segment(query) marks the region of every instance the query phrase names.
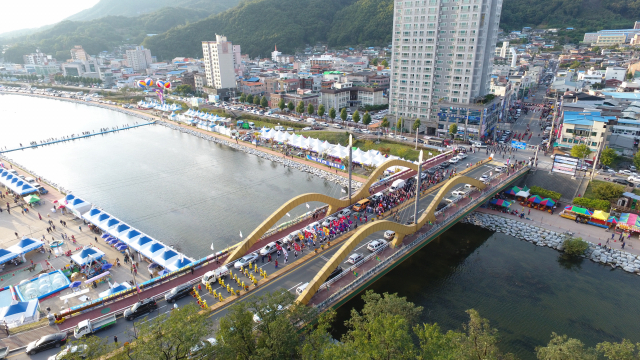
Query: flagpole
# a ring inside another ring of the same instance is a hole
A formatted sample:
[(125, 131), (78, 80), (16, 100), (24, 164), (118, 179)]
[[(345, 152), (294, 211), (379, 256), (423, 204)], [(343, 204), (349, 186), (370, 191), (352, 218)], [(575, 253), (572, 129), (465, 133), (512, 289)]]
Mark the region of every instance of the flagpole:
[(417, 221), (419, 202), (420, 196), (421, 174), (421, 167), (423, 159), (423, 150), (420, 150), (418, 164), (417, 178), (416, 185), (416, 197), (415, 201), (414, 218), (414, 223), (416, 227), (416, 231), (418, 230), (417, 227)]
[(348, 172), (348, 192), (349, 204), (351, 204), (352, 192), (352, 153), (353, 141), (351, 133), (349, 136), (349, 152), (348, 167), (349, 165)]

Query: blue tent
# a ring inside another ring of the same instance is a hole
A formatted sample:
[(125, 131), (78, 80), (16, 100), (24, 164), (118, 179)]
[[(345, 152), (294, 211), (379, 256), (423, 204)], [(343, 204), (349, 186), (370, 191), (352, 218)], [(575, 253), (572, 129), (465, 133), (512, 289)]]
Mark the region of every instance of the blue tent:
[(158, 255), (153, 258), (153, 261), (166, 268), (167, 266), (168, 265), (174, 262), (179, 258), (179, 254), (176, 252), (168, 248), (167, 248)]
[(0, 264), (2, 264), (11, 260), (19, 256), (20, 255), (9, 251), (5, 249), (0, 249)]
[(37, 249), (44, 246), (44, 243), (40, 240), (28, 238), (23, 238), (25, 239), (20, 240), (17, 244), (10, 247), (6, 250), (18, 254), (25, 254), (29, 252)]
[(152, 242), (153, 240), (147, 236), (143, 236), (138, 239), (139, 240), (134, 241), (131, 245), (134, 249), (140, 251), (143, 247), (147, 245), (147, 243)]
[(170, 271), (174, 271), (186, 266), (192, 262), (188, 259), (186, 258), (182, 258), (166, 266), (166, 268)]
[(104, 297), (109, 296), (113, 294), (117, 293), (121, 291), (129, 289), (130, 287), (125, 286), (122, 284), (118, 285), (117, 285), (110, 289), (106, 291), (99, 293), (99, 297)]
[(85, 248), (80, 252), (71, 256), (71, 259), (75, 262), (80, 265), (84, 265), (94, 260), (98, 260), (102, 258), (105, 254), (100, 250), (96, 248)]
[(23, 302), (13, 301), (10, 305), (0, 308), (0, 321), (4, 321), (11, 327), (18, 326), (27, 323), (33, 322), (39, 320), (39, 302), (37, 298), (29, 301)]

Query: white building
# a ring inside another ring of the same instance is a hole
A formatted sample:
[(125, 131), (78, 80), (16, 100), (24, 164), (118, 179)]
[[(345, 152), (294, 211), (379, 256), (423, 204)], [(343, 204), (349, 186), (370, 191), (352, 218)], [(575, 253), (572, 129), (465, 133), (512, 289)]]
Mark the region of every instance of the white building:
[(623, 67), (607, 67), (604, 75), (605, 79), (606, 80), (615, 79), (621, 81), (625, 81), (625, 77), (627, 72), (627, 69)]
[(279, 61), (278, 58), (278, 57), (283, 54), (277, 50), (277, 45), (276, 45), (274, 50), (271, 54), (271, 58), (273, 62), (277, 63)]
[(142, 46), (138, 46), (133, 49), (126, 50), (126, 60), (129, 67), (133, 68), (136, 72), (147, 69), (152, 62), (152, 57), (149, 49), (146, 49)]
[(428, 125), (430, 134), (434, 132), (438, 121), (437, 104), (441, 101), (465, 104), (473, 103), (475, 98), (489, 93), (492, 62), (496, 45), (502, 0), (482, 0), (463, 2), (449, 2), (433, 0), (395, 1), (394, 12), (392, 60), (391, 69), (390, 108), (391, 114), (408, 119), (420, 118), (423, 124)]
[(73, 61), (85, 61), (90, 59), (90, 57), (85, 51), (82, 46), (78, 45), (77, 45), (72, 49), (70, 51), (71, 57)]
[(216, 41), (203, 41), (202, 44), (204, 58), (206, 79), (207, 79), (207, 86), (218, 89), (232, 88), (236, 88), (236, 68), (240, 68), (241, 63), (240, 46), (232, 44), (225, 36), (216, 35)]
[(585, 72), (580, 72), (578, 75), (578, 80), (580, 81), (584, 81), (590, 85), (603, 83), (602, 82), (603, 78), (603, 74), (600, 70), (596, 70), (592, 69), (588, 70)]
[(38, 50), (35, 51), (37, 52), (31, 54), (23, 55), (23, 61), (25, 65), (47, 65), (50, 63), (55, 63), (55, 62), (51, 55), (48, 55), (43, 53)]

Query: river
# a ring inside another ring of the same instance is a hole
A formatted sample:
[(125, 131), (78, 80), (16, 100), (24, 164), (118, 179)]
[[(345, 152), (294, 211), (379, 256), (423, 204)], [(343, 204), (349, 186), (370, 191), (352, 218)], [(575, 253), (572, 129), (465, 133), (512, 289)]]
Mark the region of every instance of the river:
[[(189, 256), (199, 258), (210, 253), (211, 243), (217, 251), (242, 240), (240, 231), (245, 237), (270, 214), (292, 197), (309, 192), (317, 192), (338, 197), (342, 195), (340, 186), (299, 171), (220, 145), (158, 125), (151, 125), (138, 128), (38, 148), (6, 153), (10, 158), (67, 189), (73, 190), (73, 194), (103, 209), (166, 244), (175, 246)], [(0, 124), (10, 127), (11, 135), (0, 139), (5, 141), (14, 139), (34, 140), (142, 121), (137, 118), (101, 108), (47, 99), (33, 98), (16, 95), (0, 96), (0, 108), (10, 114), (25, 114), (0, 118)], [(300, 206), (280, 221), (286, 221), (309, 210), (306, 206)], [(51, 130), (50, 134), (41, 129), (44, 123)], [(322, 204), (309, 202), (310, 210)], [(51, 128), (49, 121), (57, 121), (57, 126)]]
[[(637, 305), (640, 298), (640, 289), (637, 276), (583, 259), (568, 261), (556, 250), (536, 246), (501, 233), (496, 233), (467, 224), (458, 224), (372, 285), (369, 289), (379, 292), (397, 293), (424, 308), (420, 322), (437, 323), (445, 330), (458, 329), (469, 319), (464, 310), (477, 309), (481, 316), (490, 319), (492, 327), (498, 328), (501, 339), (499, 346), (503, 351), (515, 353), (520, 359), (534, 359), (534, 348), (548, 344), (552, 332), (576, 337), (591, 346), (603, 341), (619, 341), (624, 337), (636, 343), (640, 341), (640, 310)], [(362, 303), (358, 295), (338, 310), (336, 337), (346, 330), (341, 324), (348, 318), (351, 308), (361, 309)]]

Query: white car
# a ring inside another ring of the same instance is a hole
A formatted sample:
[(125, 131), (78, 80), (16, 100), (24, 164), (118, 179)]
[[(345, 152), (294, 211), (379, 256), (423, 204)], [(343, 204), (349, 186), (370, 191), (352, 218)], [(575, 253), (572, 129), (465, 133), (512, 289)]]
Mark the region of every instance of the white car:
[(301, 130), (303, 131), (309, 131), (313, 129), (310, 127), (306, 127)]
[[(253, 321), (256, 323), (261, 323), (262, 321), (260, 317), (256, 314), (254, 314), (253, 317)], [(283, 307), (280, 305), (277, 306), (277, 311), (278, 313), (283, 310)], [(266, 309), (265, 312), (268, 313), (270, 312), (270, 309)]]
[(355, 265), (356, 263), (360, 261), (364, 258), (362, 254), (357, 253), (353, 253), (355, 254), (350, 255), (347, 261), (348, 262)]
[(489, 175), (485, 174), (484, 174), (478, 179), (481, 181), (488, 181), (489, 179)]
[(379, 239), (372, 241), (367, 245), (367, 249), (372, 252), (376, 251), (386, 246), (387, 245), (387, 241), (382, 239)]
[(459, 160), (461, 160), (456, 157), (452, 158), (449, 160), (449, 162), (454, 164), (458, 162)]
[(73, 346), (69, 345), (57, 354), (49, 357), (48, 360), (60, 360), (64, 359), (67, 355), (78, 352), (85, 352), (89, 346), (82, 344), (79, 345), (77, 345)]
[(325, 218), (323, 222), (322, 221), (322, 226), (328, 227), (329, 226), (330, 226), (333, 221), (337, 220), (337, 218), (332, 216)]
[(638, 174), (629, 170), (621, 170), (620, 169), (619, 174), (622, 174), (628, 176), (637, 176)]
[(500, 172), (502, 172), (506, 170), (506, 168), (501, 166), (499, 166), (494, 169), (494, 170), (499, 173)]
[(390, 240), (394, 238), (396, 234), (395, 233), (394, 231), (388, 230), (386, 232), (385, 230), (384, 237), (385, 239)]
[(467, 155), (463, 153), (461, 153), (456, 156), (456, 157), (461, 160), (467, 158)]
[(340, 217), (345, 216), (349, 216), (351, 214), (351, 210), (347, 208), (344, 208), (337, 213)]
[(455, 196), (463, 196), (465, 193), (465, 191), (461, 190), (454, 190), (453, 192), (452, 190), (452, 195)]
[(237, 269), (241, 269), (248, 264), (254, 263), (257, 261), (258, 257), (258, 253), (252, 253), (247, 255), (246, 255), (235, 262), (234, 267)]

